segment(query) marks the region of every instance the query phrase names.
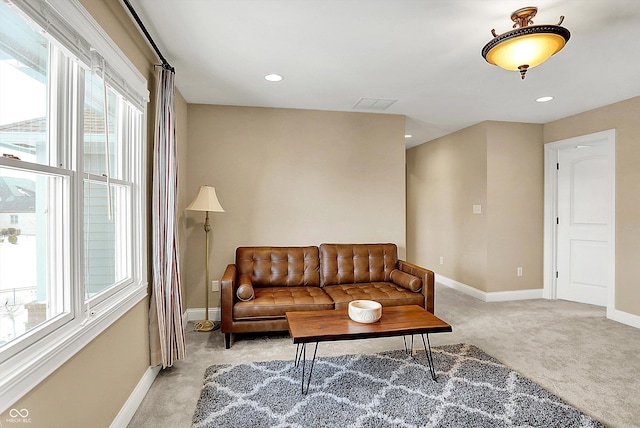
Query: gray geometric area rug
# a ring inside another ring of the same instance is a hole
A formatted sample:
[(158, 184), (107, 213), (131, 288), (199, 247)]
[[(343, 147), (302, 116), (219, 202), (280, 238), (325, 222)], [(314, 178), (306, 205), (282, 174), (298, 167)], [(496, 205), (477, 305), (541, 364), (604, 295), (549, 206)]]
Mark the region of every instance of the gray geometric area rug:
[(266, 427), (490, 427), (604, 427), (601, 423), (592, 419), (472, 345), (458, 344), (432, 348), (438, 382), (432, 380), (424, 352), (411, 357), (403, 350), (384, 352), (372, 355), (352, 355), (316, 358), (308, 395), (301, 395), (302, 364), (295, 368), (294, 361), (273, 361), (209, 366), (205, 373), (204, 385), (193, 417), (192, 428), (210, 427), (241, 428)]

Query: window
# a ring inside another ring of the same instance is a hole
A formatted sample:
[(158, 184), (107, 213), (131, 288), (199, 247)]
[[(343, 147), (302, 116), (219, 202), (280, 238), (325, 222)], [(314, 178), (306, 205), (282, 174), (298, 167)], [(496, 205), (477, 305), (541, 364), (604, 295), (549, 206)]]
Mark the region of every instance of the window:
[(145, 139), (146, 81), (76, 1), (68, 0), (10, 0), (0, 0), (0, 372), (0, 402), (10, 405), (43, 378), (43, 372), (33, 373), (45, 359), (51, 372), (138, 302), (146, 295), (145, 178)]
[[(58, 63), (67, 61), (63, 54), (41, 34), (33, 30), (22, 18), (0, 3), (0, 16), (3, 30), (0, 48), (0, 138), (4, 157), (13, 162), (0, 165), (0, 232), (4, 238), (0, 245), (0, 351), (4, 352), (16, 340), (31, 330), (61, 315), (70, 313), (69, 300), (64, 298), (70, 294), (69, 281), (54, 272), (68, 271), (69, 257), (58, 260), (52, 255), (68, 253), (64, 243), (70, 241), (62, 230), (69, 230), (68, 218), (69, 208), (57, 203), (58, 199), (70, 199), (71, 173), (69, 169), (50, 167), (50, 160), (56, 153), (50, 146), (49, 129), (51, 129), (48, 104), (52, 90), (51, 80), (57, 80), (62, 70), (52, 66), (52, 62)], [(18, 212), (29, 222), (18, 230), (10, 225)], [(69, 285), (65, 291), (65, 282)]]

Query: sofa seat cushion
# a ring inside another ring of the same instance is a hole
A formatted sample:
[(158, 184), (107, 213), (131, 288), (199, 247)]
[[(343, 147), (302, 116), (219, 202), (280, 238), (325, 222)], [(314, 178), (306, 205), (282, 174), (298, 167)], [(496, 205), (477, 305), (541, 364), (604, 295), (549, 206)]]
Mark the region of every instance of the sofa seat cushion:
[(413, 292), (390, 282), (372, 282), (370, 283), (362, 283), (325, 286), (323, 289), (331, 298), (334, 301), (335, 309), (347, 309), (349, 301), (358, 300), (373, 300), (378, 302), (385, 306), (414, 305), (424, 306), (424, 296), (420, 293)]
[(330, 310), (334, 308), (333, 302), (329, 296), (319, 287), (304, 287), (306, 286), (292, 287), (287, 286), (283, 287), (258, 287), (254, 288), (254, 298), (249, 301), (239, 301), (235, 303), (233, 310), (233, 318), (237, 320), (262, 318), (266, 319), (275, 318), (284, 318), (287, 311), (295, 311)]

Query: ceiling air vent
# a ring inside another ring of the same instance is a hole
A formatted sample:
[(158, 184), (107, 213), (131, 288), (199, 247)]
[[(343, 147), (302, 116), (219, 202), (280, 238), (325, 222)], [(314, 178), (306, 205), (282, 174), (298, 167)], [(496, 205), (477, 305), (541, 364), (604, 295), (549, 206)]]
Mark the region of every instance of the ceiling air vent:
[(358, 110), (363, 110), (382, 111), (388, 108), (398, 100), (385, 99), (369, 98), (361, 98), (351, 109)]

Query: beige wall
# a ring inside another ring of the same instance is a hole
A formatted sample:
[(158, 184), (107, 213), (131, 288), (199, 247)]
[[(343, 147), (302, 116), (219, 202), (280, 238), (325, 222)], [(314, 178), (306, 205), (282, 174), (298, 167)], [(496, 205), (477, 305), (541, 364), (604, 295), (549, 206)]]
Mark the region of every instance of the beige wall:
[(640, 316), (640, 270), (637, 265), (640, 258), (640, 96), (625, 101), (549, 123), (544, 126), (544, 142), (547, 143), (610, 129), (616, 129), (616, 291), (615, 306), (617, 310)]
[[(29, 410), (30, 423), (23, 425), (36, 428), (105, 427), (110, 425), (149, 366), (148, 333), (148, 300), (145, 299), (136, 306), (108, 329), (16, 403), (13, 408)], [(5, 421), (9, 416), (7, 411), (0, 420), (4, 426)], [(6, 424), (10, 426), (20, 426), (24, 424)]]
[[(487, 290), (493, 292), (538, 289), (543, 287), (543, 262), (544, 152), (542, 142), (542, 126), (537, 124), (491, 122), (487, 124)], [(523, 267), (523, 276), (516, 277), (517, 267)]]
[[(472, 206), (479, 204), (486, 210), (487, 194), (487, 157), (486, 124), (482, 123), (407, 150), (407, 254), (410, 261), (433, 270), (437, 273), (486, 291), (487, 250), (486, 245), (486, 215), (472, 215)], [(444, 263), (440, 264), (439, 257), (443, 257)]]
[[(189, 104), (188, 109), (188, 129), (189, 143), (186, 172), (189, 200), (194, 198), (201, 184), (214, 185), (226, 213), (212, 213), (211, 279), (219, 279), (228, 263), (233, 263), (235, 248), (244, 245), (315, 245), (325, 242), (392, 242), (397, 244), (402, 258), (405, 253), (405, 179), (404, 116), (303, 110), (197, 105)], [(189, 308), (204, 308), (204, 251), (203, 212), (188, 212), (187, 228), (188, 233), (186, 273)], [(219, 292), (211, 293), (210, 307), (219, 307)]]
[[(148, 313), (148, 299), (144, 299), (24, 397), (10, 407), (29, 409), (31, 421), (29, 427), (109, 426), (149, 366)], [(153, 65), (158, 61), (118, 0), (80, 0), (83, 5), (148, 80), (151, 99), (148, 109), (149, 165), (151, 161), (154, 114), (155, 76)], [(178, 120), (186, 122), (186, 104), (179, 94)], [(7, 413), (0, 415), (1, 422), (9, 416)], [(186, 133), (181, 132), (179, 138), (186, 138)], [(183, 159), (185, 148), (181, 147), (180, 151)]]
[[(640, 253), (640, 125), (640, 96), (625, 101), (586, 112), (543, 125), (485, 122), (407, 150), (407, 243), (409, 259), (433, 269), (438, 273), (483, 291), (511, 291), (542, 288), (543, 226), (543, 146), (547, 143), (610, 129), (616, 129), (616, 309), (634, 315), (640, 315), (640, 273), (636, 266)], [(470, 204), (480, 203), (483, 197), (487, 199), (484, 207), (485, 224), (471, 215)], [(469, 186), (470, 176), (480, 184), (486, 179), (486, 189)], [(471, 257), (461, 244), (460, 234), (468, 242), (467, 247), (475, 253)], [(516, 266), (523, 266), (524, 276), (519, 278), (514, 275)], [(466, 264), (479, 271), (475, 276), (459, 264)], [(443, 266), (438, 263), (441, 254), (446, 258)]]
[[(485, 292), (509, 291), (542, 288), (543, 170), (542, 126), (518, 123), (484, 122), (407, 150), (407, 240), (408, 258), (418, 264), (432, 269), (439, 274)], [(481, 205), (482, 214), (473, 214), (473, 205)], [(516, 277), (516, 267), (523, 267), (523, 277)], [(444, 257), (444, 263), (440, 265), (440, 257)]]

